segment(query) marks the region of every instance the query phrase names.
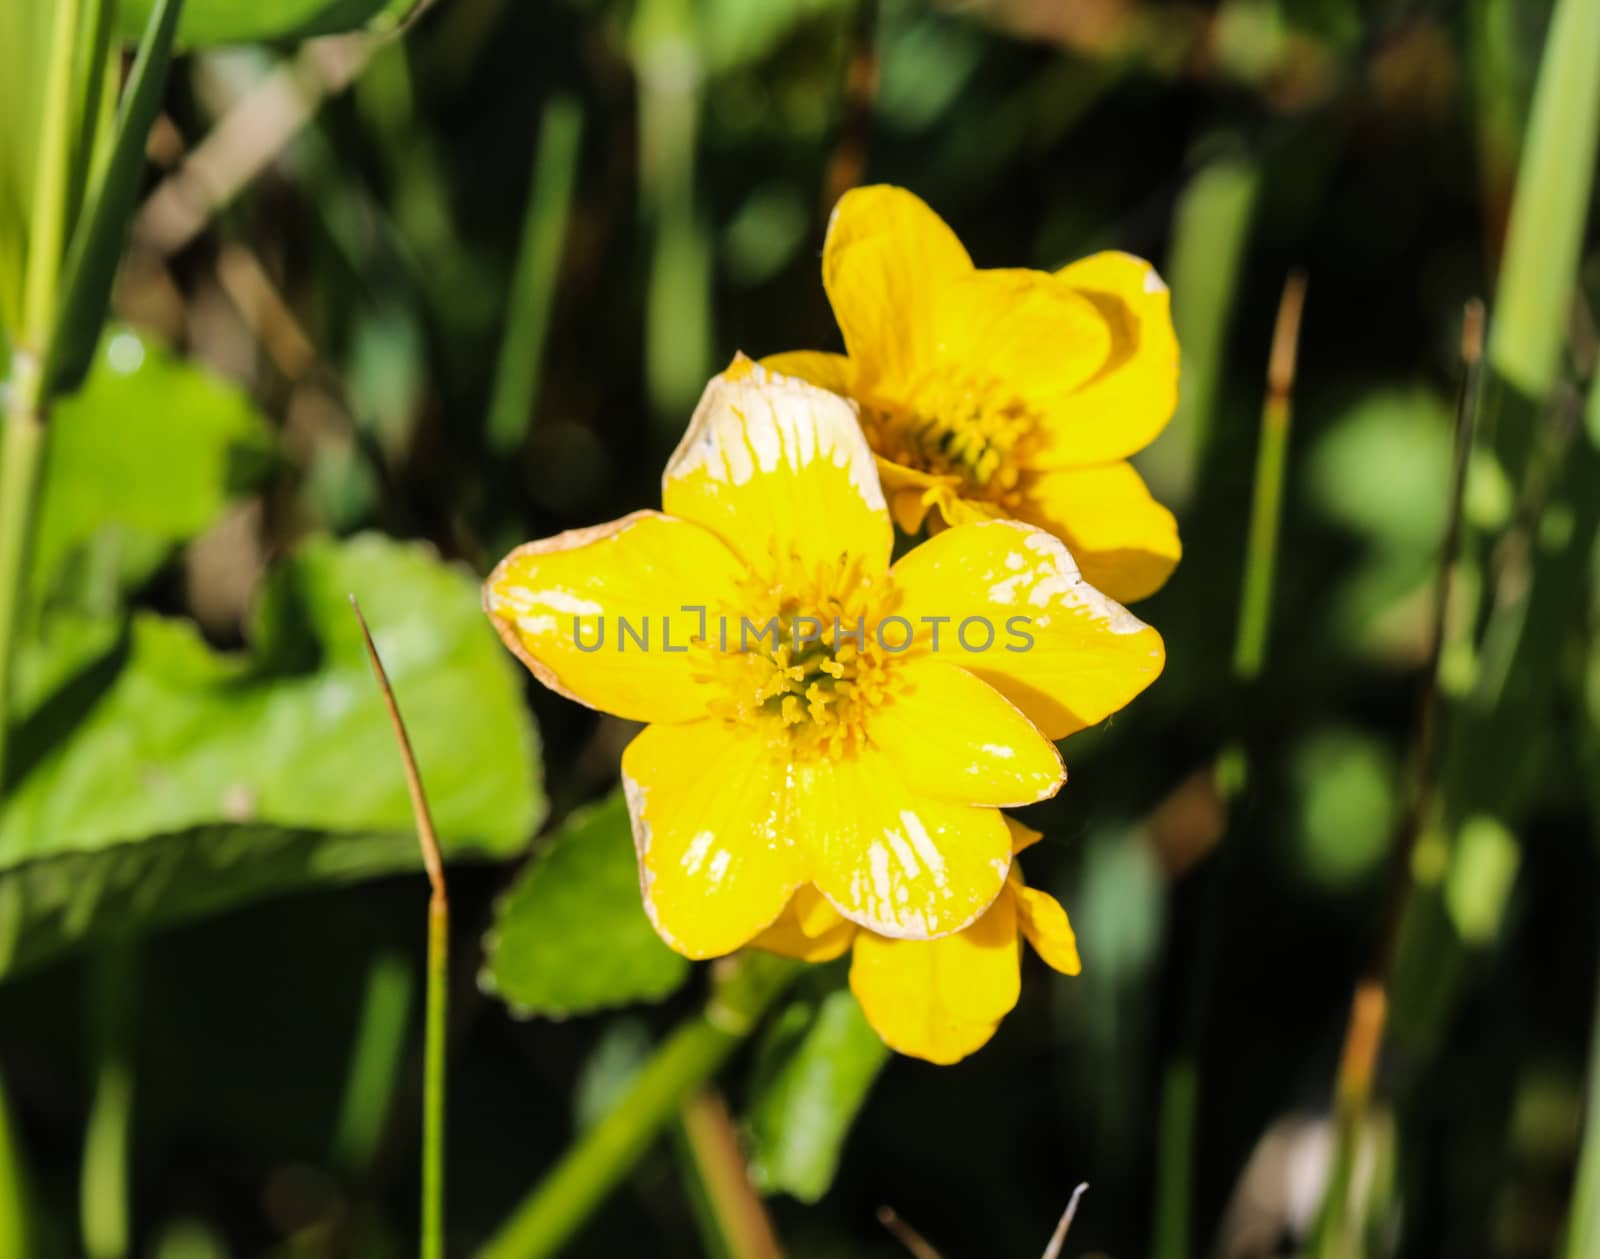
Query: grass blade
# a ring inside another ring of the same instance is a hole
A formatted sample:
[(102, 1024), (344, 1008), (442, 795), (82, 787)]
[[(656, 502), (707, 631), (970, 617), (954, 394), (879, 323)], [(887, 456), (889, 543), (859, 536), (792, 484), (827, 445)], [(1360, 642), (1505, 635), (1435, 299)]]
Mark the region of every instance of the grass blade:
[(0, 1081), (0, 1256), (26, 1256), (33, 1253), (30, 1247), (30, 1196), (27, 1186), (27, 1175), (19, 1136), (10, 1115), (3, 1083)]
[(545, 345), (571, 205), (583, 126), (582, 107), (570, 97), (557, 97), (546, 106), (541, 126), (535, 169), (526, 209), (488, 414), (487, 433), (489, 448), (500, 455), (517, 449), (527, 432), (537, 395)]
[(1558, 0), (1550, 25), (1518, 175), (1489, 346), (1490, 366), (1528, 398), (1546, 399), (1556, 383), (1589, 202), (1600, 123), (1600, 5), (1591, 0)]
[(1294, 271), (1287, 279), (1279, 308), (1268, 368), (1268, 392), (1263, 412), (1254, 483), (1245, 572), (1233, 665), (1236, 678), (1251, 682), (1259, 675), (1264, 657), (1269, 623), (1288, 446), (1292, 393), (1306, 283), (1304, 273)]
[(85, 1142), (80, 1182), (80, 1212), (84, 1251), (92, 1259), (124, 1259), (130, 1252), (130, 1148), (135, 1087), (134, 1057), (137, 1041), (139, 949), (135, 940), (113, 939), (96, 953), (90, 967), (91, 998), (87, 1012), (92, 1034), (91, 1049), (95, 1072), (94, 1089)]
[(448, 945), (449, 909), (441, 851), (407, 730), (371, 632), (353, 594), (350, 601), (398, 743), (423, 860), (431, 887), (428, 927), (424, 1061), (421, 1196), (421, 1259), (442, 1259), (444, 1251), (444, 1160), (446, 1084), (446, 1025), (448, 994)]
[(1203, 482), (1202, 475), (1212, 443), (1214, 417), (1220, 398), (1228, 340), (1262, 176), (1259, 164), (1247, 156), (1232, 153), (1217, 158), (1196, 172), (1182, 196), (1176, 212), (1165, 274), (1172, 291), (1172, 316), (1183, 357), (1178, 407), (1163, 437), (1141, 459), (1141, 465), (1158, 497), (1181, 510)]
[(75, 388), (87, 370), (104, 319), (114, 277), (132, 218), (149, 130), (158, 110), (183, 0), (155, 0), (119, 109), (109, 159), (74, 233), (59, 285), (60, 298), (50, 338), (43, 383), (46, 398)]

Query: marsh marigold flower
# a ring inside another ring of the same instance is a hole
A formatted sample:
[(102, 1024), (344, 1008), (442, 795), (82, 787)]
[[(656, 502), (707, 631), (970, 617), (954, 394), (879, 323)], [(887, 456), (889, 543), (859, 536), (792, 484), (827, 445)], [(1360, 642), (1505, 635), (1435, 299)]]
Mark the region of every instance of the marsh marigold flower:
[(934, 528), (999, 517), (1030, 521), (1065, 541), (1089, 583), (1124, 602), (1148, 596), (1163, 584), (1181, 554), (1172, 514), (1154, 500), (1127, 458), (1150, 443), (1170, 419), (1177, 400), (1178, 353), (1166, 287), (1149, 263), (1123, 253), (1103, 251), (1052, 273), (1021, 269), (977, 270), (956, 235), (923, 201), (902, 188), (875, 185), (846, 192), (833, 213), (824, 247), (823, 281), (847, 348), (845, 355), (800, 351), (771, 356), (765, 364), (856, 400), (896, 523), (914, 535), (929, 517)]
[[(1065, 546), (1044, 531), (1009, 521), (952, 528), (891, 565), (892, 527), (873, 461), (849, 401), (740, 359), (709, 385), (663, 477), (663, 508), (520, 546), (495, 569), (485, 585), (485, 608), (505, 642), (546, 685), (587, 705), (647, 724), (621, 758), (646, 911), (666, 943), (693, 958), (730, 953), (770, 926), (803, 887), (849, 921), (890, 939), (940, 938), (970, 926), (994, 903), (1009, 877), (1012, 841), (1000, 808), (1052, 796), (1065, 774), (1052, 741), (1117, 711), (1161, 671), (1161, 637), (1082, 580)], [(1009, 625), (1026, 636), (1028, 650), (982, 632)]]
[[(939, 1064), (954, 1063), (985, 1046), (1020, 997), (1021, 942), (1026, 939), (1046, 963), (1062, 974), (1077, 975), (1081, 967), (1075, 936), (1064, 908), (1051, 896), (1026, 884), (1019, 863), (1012, 862), (1005, 885), (990, 907), (972, 926), (935, 940), (890, 939), (858, 928), (810, 889), (801, 889), (780, 918), (752, 943), (757, 947), (810, 962), (831, 961), (853, 947), (848, 981), (871, 1026), (892, 1050)], [(1042, 834), (1007, 817), (1014, 854), (1040, 840)]]

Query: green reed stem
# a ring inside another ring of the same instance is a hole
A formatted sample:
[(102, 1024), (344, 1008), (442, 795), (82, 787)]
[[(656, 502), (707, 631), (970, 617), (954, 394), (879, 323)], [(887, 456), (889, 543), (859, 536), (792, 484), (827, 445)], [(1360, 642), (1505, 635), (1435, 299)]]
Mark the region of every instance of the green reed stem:
[(764, 953), (748, 952), (729, 962), (704, 1010), (681, 1024), (646, 1064), (618, 1104), (571, 1146), (552, 1172), (515, 1210), (500, 1230), (477, 1254), (476, 1259), (544, 1259), (557, 1251), (634, 1166), (693, 1092), (710, 1079), (739, 1045), (753, 1032), (763, 1015), (801, 970), (803, 964)]
[(31, 210), (21, 329), (12, 350), (10, 380), (6, 386), (4, 438), (0, 443), (0, 791), (5, 785), (5, 747), (11, 719), (15, 664), (26, 592), (28, 562), (46, 440), (43, 409), (43, 362), (54, 319), (59, 274), (67, 231), (67, 202), (71, 176), (74, 69), (80, 4), (68, 2), (55, 4), (39, 153)]
[(369, 969), (331, 1153), (333, 1163), (350, 1174), (365, 1171), (376, 1150), (401, 1070), (412, 1009), (415, 983), (408, 963), (398, 952), (385, 951), (375, 958)]
[(14, 674), (28, 582), (28, 566), (47, 434), (38, 406), (39, 361), (24, 351), (13, 350), (12, 374), (6, 395), (5, 422), (0, 432), (0, 793), (6, 785), (6, 755), (14, 689)]
[(444, 1259), (444, 1228), (446, 1085), (446, 1031), (448, 1003), (449, 908), (441, 852), (407, 730), (368, 625), (353, 594), (350, 598), (398, 745), (424, 864), (430, 883), (426, 983), (421, 1173), (420, 1259)]
[(1241, 682), (1252, 682), (1261, 672), (1269, 628), (1291, 415), (1291, 395), (1297, 351), (1298, 333), (1305, 293), (1305, 276), (1297, 271), (1288, 277), (1279, 309), (1268, 374), (1268, 390), (1262, 418), (1255, 473), (1245, 571), (1233, 661), (1234, 674)]
[(1547, 35), (1516, 184), (1504, 260), (1501, 269), (1488, 355), (1492, 368), (1526, 396), (1536, 401), (1547, 399), (1557, 380), (1590, 199), (1597, 141), (1600, 136), (1600, 5), (1591, 0), (1557, 0)]
[(576, 176), (583, 125), (583, 110), (576, 100), (563, 96), (551, 100), (544, 110), (533, 177), (529, 193), (488, 413), (487, 436), (490, 449), (501, 454), (516, 450), (528, 431), (535, 402)]
[(1458, 394), (1447, 525), (1439, 553), (1422, 699), (1419, 708), (1414, 776), (1407, 807), (1396, 829), (1388, 893), (1374, 957), (1355, 990), (1335, 1087), (1333, 1156), (1321, 1206), (1315, 1221), (1309, 1253), (1317, 1259), (1337, 1259), (1351, 1253), (1349, 1196), (1358, 1153), (1364, 1136), (1378, 1063), (1389, 1027), (1390, 995), (1403, 921), (1414, 897), (1413, 854), (1422, 829), (1432, 810), (1438, 775), (1439, 667), (1448, 628), (1453, 574), (1462, 532), (1464, 495), (1469, 457), (1475, 436), (1485, 316), (1481, 302), (1473, 301), (1464, 310), (1461, 349), (1463, 369)]
[(91, 1007), (88, 1012), (93, 1038), (92, 1051), (95, 1079), (80, 1176), (80, 1219), (85, 1253), (92, 1259), (125, 1259), (130, 1249), (130, 1147), (135, 1086), (134, 1055), (136, 1032), (139, 955), (136, 942), (118, 938), (101, 947), (91, 959)]
[(1600, 991), (1597, 991), (1590, 1054), (1587, 1105), (1583, 1131), (1583, 1141), (1562, 1259), (1587, 1259), (1600, 1253)]
[(27, 350), (41, 355), (53, 326), (58, 283), (68, 229), (68, 198), (74, 142), (72, 126), (75, 115), (73, 92), (80, 4), (63, 2), (55, 5), (43, 127), (32, 203), (24, 295), (24, 321), (21, 340)]
[(423, 1104), (421, 1242), (421, 1259), (442, 1259), (444, 1231), (444, 1159), (446, 1108), (446, 1028), (448, 1004), (449, 910), (441, 885), (430, 898), (428, 928)]
[(1168, 429), (1146, 457), (1146, 468), (1164, 499), (1182, 507), (1203, 483), (1214, 445), (1215, 418), (1221, 392), (1227, 346), (1262, 177), (1260, 165), (1246, 156), (1230, 153), (1213, 158), (1195, 174), (1178, 203), (1165, 273), (1172, 290), (1172, 318), (1183, 356), (1179, 403)]
[(30, 1246), (30, 1196), (24, 1158), (20, 1140), (11, 1117), (3, 1082), (0, 1080), (0, 1259), (27, 1259), (33, 1252)]
[[(1194, 893), (1202, 908), (1198, 937), (1188, 950), (1192, 958), (1181, 1040), (1164, 1067), (1157, 1155), (1156, 1208), (1151, 1249), (1153, 1259), (1187, 1259), (1191, 1245), (1193, 1176), (1201, 1086), (1199, 1064), (1219, 968), (1238, 843), (1224, 833), (1219, 852)], [(1243, 688), (1259, 677), (1267, 645), (1300, 324), (1305, 294), (1305, 276), (1295, 271), (1286, 278), (1271, 346), (1233, 660), (1234, 680)], [(1224, 808), (1230, 808), (1249, 774), (1249, 758), (1237, 732), (1218, 751), (1213, 777)]]
[(1152, 1259), (1185, 1259), (1189, 1255), (1193, 1172), (1198, 1105), (1198, 1069), (1192, 1053), (1170, 1059), (1163, 1074), (1158, 1139), (1157, 1201), (1153, 1243), (1151, 1247)]

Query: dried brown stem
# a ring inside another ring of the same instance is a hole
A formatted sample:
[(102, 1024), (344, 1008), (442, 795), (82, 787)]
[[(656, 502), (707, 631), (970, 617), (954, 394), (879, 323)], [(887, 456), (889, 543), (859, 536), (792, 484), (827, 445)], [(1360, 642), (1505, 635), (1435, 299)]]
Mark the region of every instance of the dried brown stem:
[(1073, 1192), (1058, 1224), (1041, 1259), (1058, 1259), (1075, 1216), (1081, 1198), (1088, 1188), (1087, 1183), (1080, 1183)]
[(448, 905), (441, 853), (409, 737), (388, 678), (366, 620), (353, 593), (350, 601), (361, 629), (367, 652), (396, 736), (413, 811), (424, 864), (431, 886), (434, 905), (441, 907)]
[(942, 1259), (938, 1251), (896, 1213), (891, 1207), (884, 1205), (879, 1208), (878, 1215), (879, 1222), (900, 1242), (915, 1259)]

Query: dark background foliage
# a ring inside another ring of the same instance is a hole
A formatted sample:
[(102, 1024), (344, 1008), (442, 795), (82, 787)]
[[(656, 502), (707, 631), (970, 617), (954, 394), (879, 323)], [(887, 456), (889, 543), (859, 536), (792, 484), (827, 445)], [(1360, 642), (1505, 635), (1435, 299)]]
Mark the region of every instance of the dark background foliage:
[[(771, 1200), (788, 1253), (801, 1257), (902, 1254), (874, 1216), (888, 1202), (951, 1257), (1038, 1255), (1073, 1184), (1090, 1181), (1068, 1253), (1276, 1253), (1228, 1213), (1248, 1164), (1261, 1219), (1306, 1223), (1303, 1164), (1324, 1128), (1353, 986), (1383, 930), (1395, 837), (1414, 764), (1437, 550), (1446, 522), (1463, 303), (1492, 293), (1523, 125), (1550, 5), (1502, 0), (1190, 4), (997, 0), (958, 7), (885, 0), (875, 13), (876, 89), (864, 129), (843, 92), (859, 14), (843, 0), (443, 1), (397, 41), (361, 49), (362, 70), (176, 248), (146, 220), (117, 288), (120, 315), (248, 394), (278, 452), (216, 527), (133, 583), (138, 606), (196, 618), (214, 647), (257, 642), (247, 619), (262, 566), (316, 531), (419, 539), (479, 573), (512, 544), (657, 504), (659, 472), (705, 379), (735, 353), (837, 346), (817, 267), (828, 174), (864, 158), (864, 178), (908, 185), (948, 218), (980, 265), (1052, 267), (1104, 247), (1155, 259), (1172, 285), (1186, 368), (1181, 415), (1141, 462), (1153, 489), (1179, 512), (1186, 556), (1170, 586), (1137, 610), (1167, 638), (1168, 671), (1127, 713), (1064, 744), (1071, 782), (1027, 820), (1045, 832), (1028, 877), (1063, 898), (1081, 938), (1085, 974), (1069, 981), (1028, 960), (1021, 1004), (986, 1050), (953, 1069), (891, 1061), (850, 1132), (834, 1187), (816, 1205)], [(153, 1256), (402, 1254), (414, 1229), (423, 884), (408, 874), (282, 896), (113, 946), (54, 957), (0, 986), (0, 1069), (52, 1240), (72, 1253), (79, 1161), (102, 1022), (133, 1038), (135, 1250)], [(1513, 826), (1476, 843), (1425, 832), (1414, 865), (1434, 860), (1433, 931), (1407, 936), (1416, 982), (1401, 988), (1376, 1109), (1399, 1124), (1398, 1161), (1375, 1175), (1400, 1200), (1405, 1255), (1507, 1258), (1551, 1253), (1570, 1193), (1595, 977), (1594, 737), (1581, 635), (1562, 632), (1544, 663), (1559, 685), (1528, 722), (1493, 731), (1526, 774)], [(478, 986), (483, 934), (516, 869), (502, 859), (456, 864), (449, 1167), (451, 1237), (465, 1255), (558, 1156), (579, 1118), (697, 998), (704, 976), (657, 1008), (521, 1022)], [(1272, 320), (1289, 270), (1308, 276), (1269, 651), (1260, 680), (1241, 686), (1230, 669)], [(322, 73), (346, 45), (281, 43), (179, 59), (154, 141), (149, 190), (280, 62)], [(650, 1156), (571, 1248), (574, 1255), (703, 1254), (670, 1141)], [(553, 818), (607, 792), (627, 730), (528, 684)], [(551, 113), (581, 124), (544, 335), (513, 293), (526, 226), (553, 220), (529, 187), (535, 165), (559, 183), (562, 137)], [(1158, 1249), (1172, 1179), (1185, 1080), (1195, 1085), (1190, 1250)], [(477, 720), (468, 694), (425, 714), (444, 738)], [(1231, 802), (1213, 784), (1224, 747), (1249, 768)], [(758, 1064), (746, 1052), (723, 1081), (737, 1108)], [(161, 413), (161, 395), (105, 400), (111, 414)], [(532, 383), (531, 405), (496, 399), (497, 381)], [(1597, 280), (1591, 231), (1582, 292)]]

